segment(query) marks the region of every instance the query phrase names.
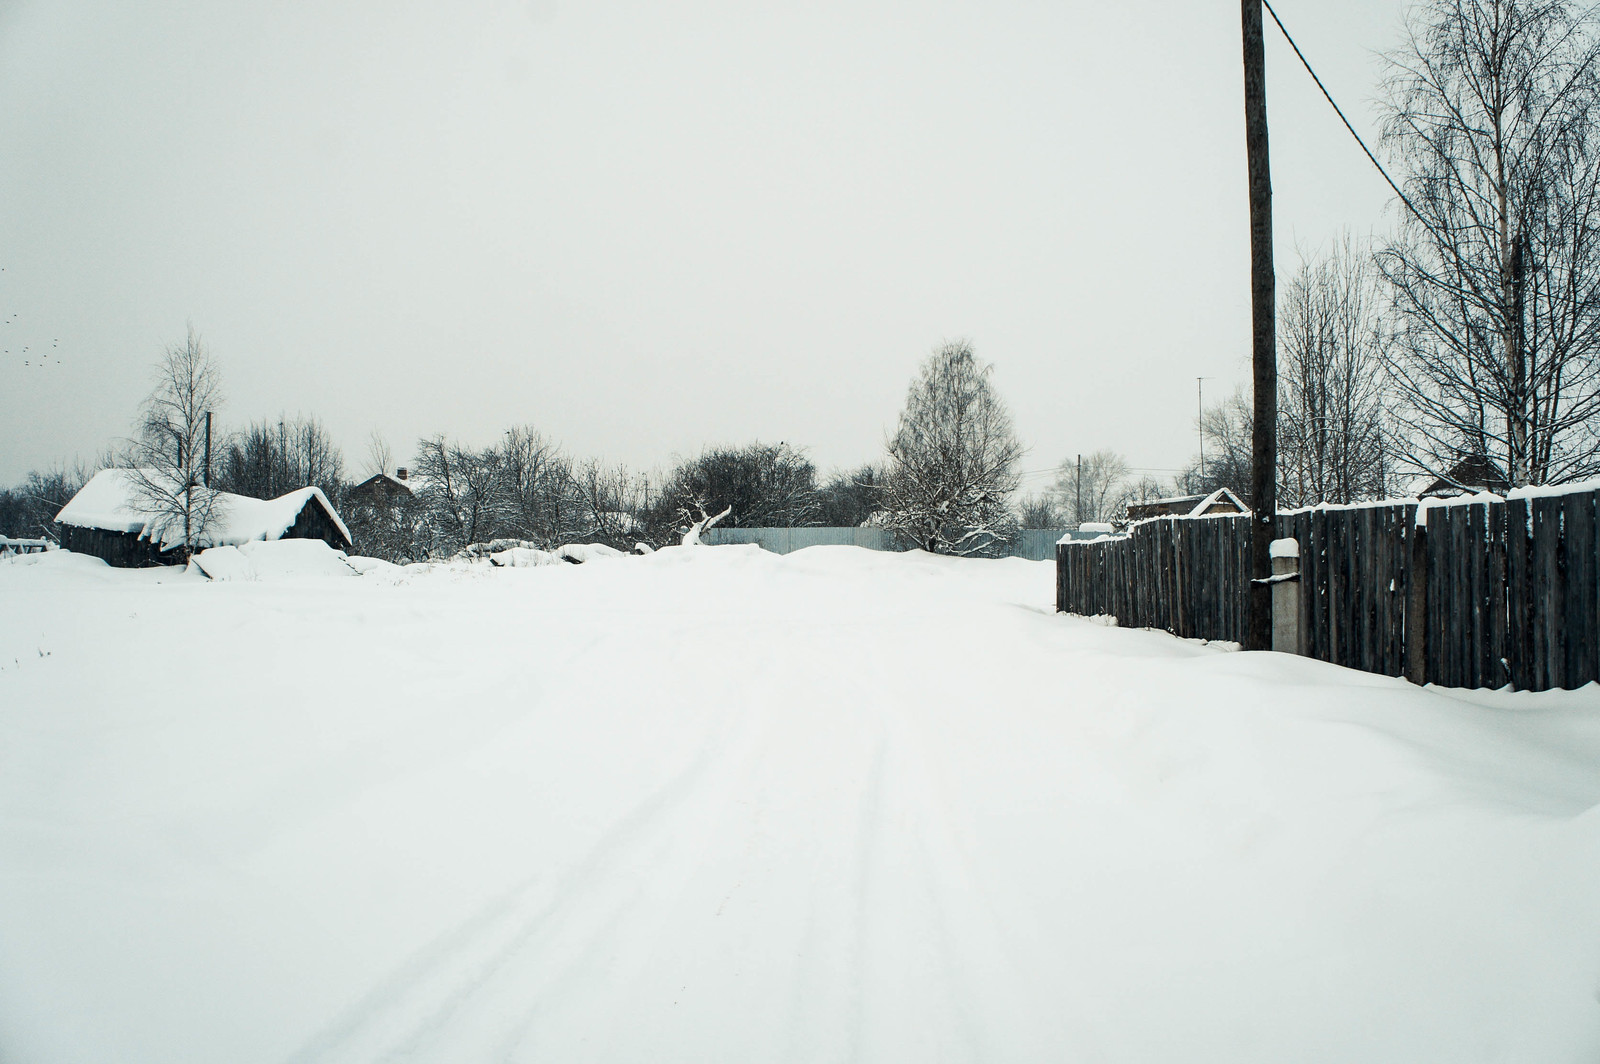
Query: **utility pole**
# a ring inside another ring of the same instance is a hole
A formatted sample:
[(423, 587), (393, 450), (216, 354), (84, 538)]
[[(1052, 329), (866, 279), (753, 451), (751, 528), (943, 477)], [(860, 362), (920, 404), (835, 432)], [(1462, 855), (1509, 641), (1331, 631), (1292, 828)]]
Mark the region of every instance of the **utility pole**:
[(1274, 537), (1275, 515), (1276, 433), (1275, 293), (1262, 8), (1262, 0), (1241, 0), (1247, 159), (1251, 241), (1252, 347), (1253, 385), (1251, 582), (1248, 650), (1271, 649), (1271, 597), (1269, 544)]
[(1079, 453), (1077, 456), (1076, 479), (1076, 499), (1075, 518), (1081, 527), (1082, 521), (1082, 498), (1081, 494), (1082, 482), (1082, 457)]
[(1203, 383), (1204, 377), (1197, 377), (1197, 427), (1199, 439), (1199, 459), (1200, 473), (1203, 480), (1205, 476), (1204, 434), (1203, 415)]
[(211, 464), (212, 418), (212, 413), (209, 409), (206, 413), (205, 426), (205, 441), (203, 483), (205, 487), (209, 489), (209, 476)]

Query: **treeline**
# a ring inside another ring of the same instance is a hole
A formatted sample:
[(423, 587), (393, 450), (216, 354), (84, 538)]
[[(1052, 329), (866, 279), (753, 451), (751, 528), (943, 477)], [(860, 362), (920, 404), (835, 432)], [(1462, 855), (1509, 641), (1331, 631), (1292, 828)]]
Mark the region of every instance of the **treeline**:
[(138, 507), (183, 530), (185, 552), (204, 546), (223, 493), (269, 499), (308, 485), (320, 489), (344, 518), (359, 553), (400, 562), (487, 552), (515, 544), (550, 550), (567, 543), (599, 543), (626, 551), (641, 543), (658, 548), (714, 523), (731, 528), (879, 524), (908, 544), (951, 553), (1001, 552), (1018, 523), (1008, 504), (1017, 482), (1012, 468), (1022, 453), (1003, 404), (990, 386), (989, 371), (966, 343), (946, 344), (929, 357), (912, 385), (884, 461), (822, 476), (803, 450), (782, 442), (713, 446), (661, 474), (572, 456), (533, 426), (515, 426), (484, 447), (437, 434), (418, 441), (413, 457), (401, 468), (382, 439), (373, 438), (361, 478), (348, 477), (345, 457), (320, 420), (308, 416), (256, 422), (231, 432), (218, 432), (214, 414), (222, 402), (220, 369), (192, 328), (184, 343), (169, 346), (155, 368), (155, 386), (141, 405), (134, 437), (93, 465), (30, 475), (22, 486), (0, 495), (0, 535), (60, 539), (54, 516), (97, 469), (112, 465), (134, 471)]
[[(594, 459), (577, 459), (531, 425), (512, 428), (491, 445), (476, 447), (440, 434), (419, 440), (413, 458), (399, 466), (386, 445), (374, 439), (362, 475), (348, 476), (345, 456), (319, 418), (300, 416), (260, 422), (212, 438), (209, 471), (201, 454), (197, 478), (212, 490), (268, 500), (305, 486), (319, 487), (345, 519), (359, 553), (401, 562), (448, 556), (508, 541), (549, 549), (570, 542), (600, 543), (626, 550), (642, 542), (654, 547), (677, 541), (690, 523), (727, 508), (724, 527), (858, 525), (870, 519), (879, 505), (880, 467), (869, 465), (823, 478), (801, 450), (784, 443), (714, 446), (664, 472), (635, 472)], [(0, 489), (0, 536), (59, 540), (55, 515), (98, 469), (162, 459), (150, 449), (130, 446), (88, 463), (31, 473), (15, 488)], [(170, 450), (169, 466), (178, 462), (179, 440), (156, 435), (155, 451)]]
[(627, 551), (642, 542), (654, 548), (677, 541), (691, 524), (726, 509), (723, 527), (805, 526), (825, 524), (860, 524), (870, 518), (877, 502), (871, 487), (881, 475), (872, 466), (820, 480), (815, 466), (797, 447), (759, 443), (713, 447), (663, 473), (640, 473), (595, 459), (576, 459), (532, 426), (509, 429), (496, 443), (477, 448), (438, 434), (420, 441), (404, 482), (391, 478), (366, 490), (345, 493), (348, 522), (362, 552), (395, 560), (445, 556), (511, 542), (549, 549), (570, 542), (600, 543)]

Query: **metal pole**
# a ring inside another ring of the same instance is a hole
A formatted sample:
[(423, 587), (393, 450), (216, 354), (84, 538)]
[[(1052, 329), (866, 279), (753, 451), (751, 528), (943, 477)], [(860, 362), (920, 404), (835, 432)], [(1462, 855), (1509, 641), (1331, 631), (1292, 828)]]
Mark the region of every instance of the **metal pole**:
[(205, 430), (205, 452), (203, 476), (203, 485), (209, 489), (209, 475), (211, 463), (212, 413), (209, 409), (206, 413)]
[(1275, 304), (1270, 173), (1261, 0), (1241, 0), (1247, 159), (1251, 238), (1252, 347), (1253, 384), (1251, 586), (1248, 649), (1270, 649), (1271, 642), (1271, 567), (1269, 548), (1275, 525), (1276, 421)]
[(1200, 473), (1203, 480), (1205, 476), (1204, 434), (1203, 417), (1203, 377), (1197, 377), (1197, 427), (1199, 438), (1199, 455)]
[(1082, 457), (1080, 453), (1077, 457), (1076, 488), (1076, 500), (1075, 517), (1080, 526), (1082, 522), (1082, 497), (1081, 493), (1082, 483)]

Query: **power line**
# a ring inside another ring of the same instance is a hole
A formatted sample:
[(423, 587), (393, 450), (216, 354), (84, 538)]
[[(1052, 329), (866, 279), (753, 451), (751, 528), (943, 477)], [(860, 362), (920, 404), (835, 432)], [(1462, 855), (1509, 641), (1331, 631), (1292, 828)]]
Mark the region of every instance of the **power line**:
[(1294, 40), (1268, 0), (1262, 0), (1263, 5), (1296, 55), (1323, 95), (1372, 164), (1412, 214), (1438, 240), (1437, 230), (1419, 211), (1388, 173), (1344, 114)]

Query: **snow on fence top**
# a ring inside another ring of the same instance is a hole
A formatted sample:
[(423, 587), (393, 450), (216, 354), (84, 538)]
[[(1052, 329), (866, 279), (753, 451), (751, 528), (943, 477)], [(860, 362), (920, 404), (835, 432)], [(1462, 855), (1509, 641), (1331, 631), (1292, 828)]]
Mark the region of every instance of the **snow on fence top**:
[[(1493, 504), (1509, 501), (1551, 497), (1588, 492), (1600, 493), (1600, 477), (1562, 484), (1526, 486), (1512, 489), (1503, 495), (1485, 491), (1450, 497), (1400, 497), (1343, 504), (1335, 503), (1320, 503), (1279, 511), (1279, 517), (1322, 511), (1340, 511), (1415, 506), (1415, 523), (1419, 526), (1426, 525), (1429, 510), (1441, 508)], [(1102, 535), (1099, 539), (1074, 539), (1064, 536), (1058, 543), (1077, 545), (1092, 544), (1101, 540), (1125, 538), (1132, 528), (1148, 522), (1224, 518), (1236, 518), (1244, 515), (1235, 513), (1204, 514), (1191, 511), (1188, 515), (1168, 514), (1148, 517), (1132, 522), (1120, 533)]]
[[(96, 474), (57, 515), (56, 522), (77, 527), (132, 534), (157, 543), (164, 551), (182, 541), (182, 521), (152, 511), (152, 506), (141, 497), (138, 474), (128, 469), (105, 469)], [(198, 547), (237, 545), (256, 540), (277, 540), (293, 526), (308, 503), (314, 499), (349, 543), (354, 540), (323, 492), (314, 486), (297, 489), (275, 499), (263, 500), (227, 493), (218, 493), (211, 523), (197, 539)], [(153, 479), (165, 476), (156, 470), (143, 470), (143, 476)]]
[(1600, 477), (1585, 480), (1553, 485), (1532, 485), (1511, 489), (1502, 495), (1487, 491), (1446, 497), (1401, 497), (1344, 504), (1324, 503), (1280, 511), (1280, 515), (1286, 516), (1318, 511), (1355, 510), (1411, 505), (1416, 507), (1416, 524), (1425, 526), (1429, 510), (1441, 508), (1493, 504), (1509, 501), (1551, 497), (1590, 492), (1600, 492)]

